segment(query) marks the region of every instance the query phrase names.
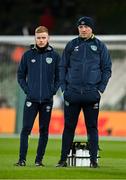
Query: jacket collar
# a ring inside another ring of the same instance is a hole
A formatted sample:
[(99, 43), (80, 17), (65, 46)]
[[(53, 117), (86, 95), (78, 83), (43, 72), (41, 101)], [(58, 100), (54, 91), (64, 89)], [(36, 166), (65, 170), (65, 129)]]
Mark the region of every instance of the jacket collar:
[(36, 50), (40, 52), (51, 51), (53, 49), (52, 46), (51, 47), (48, 43), (45, 47), (41, 48), (37, 47), (37, 45), (35, 44), (31, 44), (30, 47), (32, 50)]

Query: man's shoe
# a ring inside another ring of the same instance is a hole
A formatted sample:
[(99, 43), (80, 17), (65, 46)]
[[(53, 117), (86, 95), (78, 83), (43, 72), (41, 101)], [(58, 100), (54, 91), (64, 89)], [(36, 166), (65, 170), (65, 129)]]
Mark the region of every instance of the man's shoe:
[(99, 167), (97, 162), (93, 161), (91, 161), (90, 166), (92, 168), (98, 168)]
[(35, 162), (35, 166), (37, 167), (40, 166), (44, 167), (45, 165), (41, 162)]
[(57, 167), (67, 167), (67, 165), (66, 161), (64, 161), (60, 160), (56, 166)]
[(26, 164), (25, 160), (20, 160), (15, 164), (13, 165), (17, 166), (26, 166)]

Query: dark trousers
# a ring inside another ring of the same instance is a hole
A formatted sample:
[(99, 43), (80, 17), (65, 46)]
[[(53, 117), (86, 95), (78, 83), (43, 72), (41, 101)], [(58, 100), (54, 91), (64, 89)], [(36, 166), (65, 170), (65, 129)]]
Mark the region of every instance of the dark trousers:
[(98, 142), (98, 132), (97, 125), (99, 109), (99, 105), (100, 95), (99, 96), (98, 92), (90, 92), (81, 94), (70, 92), (65, 94), (64, 93), (65, 102), (64, 111), (64, 115), (65, 121), (63, 134), (62, 139), (62, 145), (61, 156), (61, 160), (66, 160), (70, 150), (74, 137), (74, 135), (76, 127), (78, 120), (79, 115), (82, 108), (83, 113), (84, 113), (86, 129), (87, 129), (87, 133), (89, 145), (89, 149), (90, 153), (91, 161), (95, 161), (97, 160)]
[(39, 139), (38, 144), (37, 153), (35, 161), (40, 162), (43, 158), (45, 151), (48, 139), (48, 132), (50, 119), (51, 115), (52, 107), (52, 102), (41, 103), (31, 102), (30, 102), (26, 100), (25, 103), (24, 107), (23, 120), (23, 126), (20, 137), (20, 155), (19, 159), (22, 160), (26, 160), (26, 158), (28, 147), (28, 137), (31, 132), (35, 119), (37, 115), (38, 112), (39, 114)]

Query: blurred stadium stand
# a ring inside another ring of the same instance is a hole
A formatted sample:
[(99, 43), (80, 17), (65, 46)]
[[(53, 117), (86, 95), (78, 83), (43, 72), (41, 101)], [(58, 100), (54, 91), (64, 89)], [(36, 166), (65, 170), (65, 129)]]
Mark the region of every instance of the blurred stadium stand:
[(126, 59), (114, 59), (113, 62), (112, 73), (113, 71), (112, 76), (109, 83), (106, 91), (105, 91), (101, 100), (101, 106), (102, 106), (107, 109), (119, 109), (126, 110), (126, 98), (125, 100), (126, 94), (126, 72), (125, 74), (126, 68)]
[(95, 33), (98, 34), (125, 34), (126, 30), (125, 21), (126, 13), (126, 1), (112, 0), (101, 0), (103, 1), (95, 0), (66, 0), (25, 0), (2, 0), (0, 7), (0, 35), (28, 35), (26, 34), (33, 35), (34, 33), (34, 28), (41, 24), (41, 17), (45, 14), (45, 10), (48, 8), (54, 21), (53, 26), (50, 26), (50, 18), (48, 22), (48, 19), (46, 15), (46, 21), (42, 21), (44, 24), (42, 25), (48, 25), (51, 34), (56, 35), (69, 35), (76, 34), (76, 22), (79, 17), (85, 15), (92, 16), (96, 20), (96, 24)]

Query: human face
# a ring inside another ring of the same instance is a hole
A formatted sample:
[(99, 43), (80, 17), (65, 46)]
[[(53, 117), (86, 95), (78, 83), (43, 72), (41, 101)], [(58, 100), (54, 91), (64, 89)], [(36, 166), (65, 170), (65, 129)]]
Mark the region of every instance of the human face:
[(83, 25), (79, 25), (78, 27), (79, 35), (80, 37), (88, 39), (92, 36), (92, 30), (89, 26)]
[(44, 32), (40, 33), (35, 33), (35, 41), (37, 45), (37, 46), (41, 48), (46, 46), (49, 40), (49, 36), (47, 32)]

